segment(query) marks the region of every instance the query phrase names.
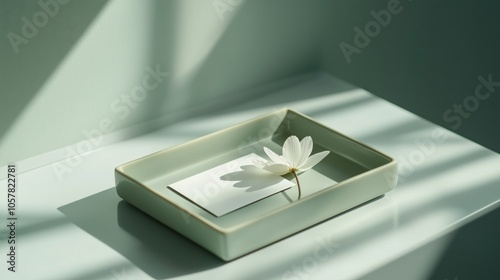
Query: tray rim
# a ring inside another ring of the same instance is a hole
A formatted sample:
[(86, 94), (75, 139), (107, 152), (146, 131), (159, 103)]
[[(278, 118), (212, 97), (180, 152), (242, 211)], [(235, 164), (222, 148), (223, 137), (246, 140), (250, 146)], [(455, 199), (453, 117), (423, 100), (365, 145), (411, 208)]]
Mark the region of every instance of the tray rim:
[[(125, 163), (115, 168), (115, 174), (116, 184), (118, 181), (117, 174), (133, 182), (142, 188), (153, 193), (158, 197), (171, 204), (191, 217), (195, 219), (221, 234), (225, 236), (245, 228), (261, 220), (277, 214), (316, 198), (324, 193), (343, 186), (370, 174), (377, 172), (381, 169), (387, 168), (398, 163), (394, 158), (393, 158), (375, 148), (361, 142), (319, 122), (304, 114), (288, 108), (283, 108), (272, 112), (260, 115), (219, 130), (207, 134), (177, 145), (146, 155)], [(386, 158), (388, 162), (379, 166), (353, 176), (338, 183), (311, 194), (305, 197), (260, 215), (256, 218), (243, 221), (239, 224), (224, 228), (200, 215), (189, 210), (164, 196), (145, 184), (126, 174), (123, 169), (128, 166), (133, 165), (150, 157), (156, 156), (162, 153), (166, 152), (199, 142), (215, 135), (224, 133), (236, 127), (257, 121), (275, 115), (283, 114), (285, 117), (289, 112), (297, 115), (320, 126), (325, 129), (335, 133), (354, 143), (374, 152)], [(393, 189), (397, 182), (390, 188)]]

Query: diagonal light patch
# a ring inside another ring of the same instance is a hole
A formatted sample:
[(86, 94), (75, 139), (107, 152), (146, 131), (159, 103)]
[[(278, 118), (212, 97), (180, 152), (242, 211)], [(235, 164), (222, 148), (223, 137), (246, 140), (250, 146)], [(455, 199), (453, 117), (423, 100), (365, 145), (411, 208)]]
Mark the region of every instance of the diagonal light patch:
[(174, 53), (174, 64), (172, 70), (175, 77), (170, 85), (169, 95), (164, 105), (170, 109), (181, 108), (188, 104), (189, 96), (189, 85), (216, 45), (231, 23), (233, 19), (245, 4), (243, 0), (219, 1), (221, 0), (209, 1), (185, 0), (178, 2), (178, 11), (177, 30), (175, 38), (171, 44), (175, 44)]

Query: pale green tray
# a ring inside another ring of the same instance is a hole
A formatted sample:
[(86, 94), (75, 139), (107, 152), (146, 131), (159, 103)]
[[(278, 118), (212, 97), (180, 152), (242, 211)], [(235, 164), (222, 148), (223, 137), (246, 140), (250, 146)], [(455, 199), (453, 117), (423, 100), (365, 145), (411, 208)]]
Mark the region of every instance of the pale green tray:
[[(231, 260), (279, 240), (377, 197), (394, 188), (396, 184), (397, 164), (395, 160), (380, 152), (316, 122), (307, 116), (288, 109), (284, 109), (242, 123), (183, 144), (138, 159), (115, 168), (116, 189), (119, 196), (156, 219), (205, 248), (224, 260)], [(278, 152), (286, 138), (291, 135), (296, 135), (301, 139), (306, 136), (312, 136), (314, 143), (314, 152), (329, 150), (330, 154), (311, 170), (301, 174), (302, 198), (297, 201), (297, 188), (295, 187), (271, 196), (220, 217), (216, 217), (168, 188), (169, 184), (253, 152), (265, 158), (264, 145)]]

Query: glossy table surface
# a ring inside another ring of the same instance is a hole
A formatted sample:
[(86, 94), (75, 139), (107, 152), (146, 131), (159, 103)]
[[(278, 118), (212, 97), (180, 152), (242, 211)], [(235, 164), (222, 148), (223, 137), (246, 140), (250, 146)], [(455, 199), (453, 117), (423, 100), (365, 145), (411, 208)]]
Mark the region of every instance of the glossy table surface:
[[(365, 91), (349, 85), (331, 76), (319, 74), (292, 86), (235, 106), (166, 126), (159, 130), (97, 149), (81, 156), (81, 160), (63, 174), (56, 164), (43, 165), (17, 175), (16, 236), (16, 273), (9, 272), (5, 260), (0, 267), (0, 279), (354, 279), (369, 275), (374, 270), (454, 230), (496, 208), (500, 203), (500, 155), (427, 121)], [(227, 264), (123, 201), (117, 195), (114, 188), (114, 168), (126, 162), (224, 128), (248, 119), (284, 107), (288, 107), (308, 115), (322, 123), (393, 156), (400, 162), (398, 186), (384, 197), (347, 212)], [(429, 257), (415, 264), (413, 275), (405, 275), (404, 279), (422, 279), (430, 272), (434, 258), (438, 258), (446, 244), (442, 242)], [(0, 183), (2, 187), (0, 205), (2, 237), (1, 251), (4, 256), (8, 248), (7, 205), (5, 197), (7, 180), (3, 178)], [(30, 159), (30, 166), (37, 162), (37, 157)], [(0, 172), (7, 174), (5, 167)]]

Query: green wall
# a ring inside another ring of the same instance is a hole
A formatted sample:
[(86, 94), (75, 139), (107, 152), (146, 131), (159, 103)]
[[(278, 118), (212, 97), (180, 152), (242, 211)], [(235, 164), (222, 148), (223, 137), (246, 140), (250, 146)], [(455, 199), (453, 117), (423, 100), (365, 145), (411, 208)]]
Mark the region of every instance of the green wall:
[[(499, 82), (500, 21), (496, 15), (499, 5), (492, 1), (471, 2), (461, 1), (358, 1), (296, 0), (250, 1), (228, 0), (206, 1), (189, 0), (177, 1), (24, 1), (2, 0), (0, 6), (0, 68), (0, 165), (59, 149), (86, 139), (95, 140), (94, 148), (130, 137), (191, 116), (220, 109), (253, 98), (251, 89), (280, 80), (315, 71), (326, 71), (372, 92), (432, 121), (500, 152), (500, 135), (497, 122), (500, 118), (498, 107), (500, 87), (481, 100), (474, 96), (476, 87), (481, 84), (479, 76)], [(454, 103), (473, 110), (458, 114)], [(351, 53), (346, 60), (345, 49), (346, 43)], [(371, 29), (371, 36), (365, 34), (367, 23)], [(356, 27), (365, 35), (357, 34)]]

